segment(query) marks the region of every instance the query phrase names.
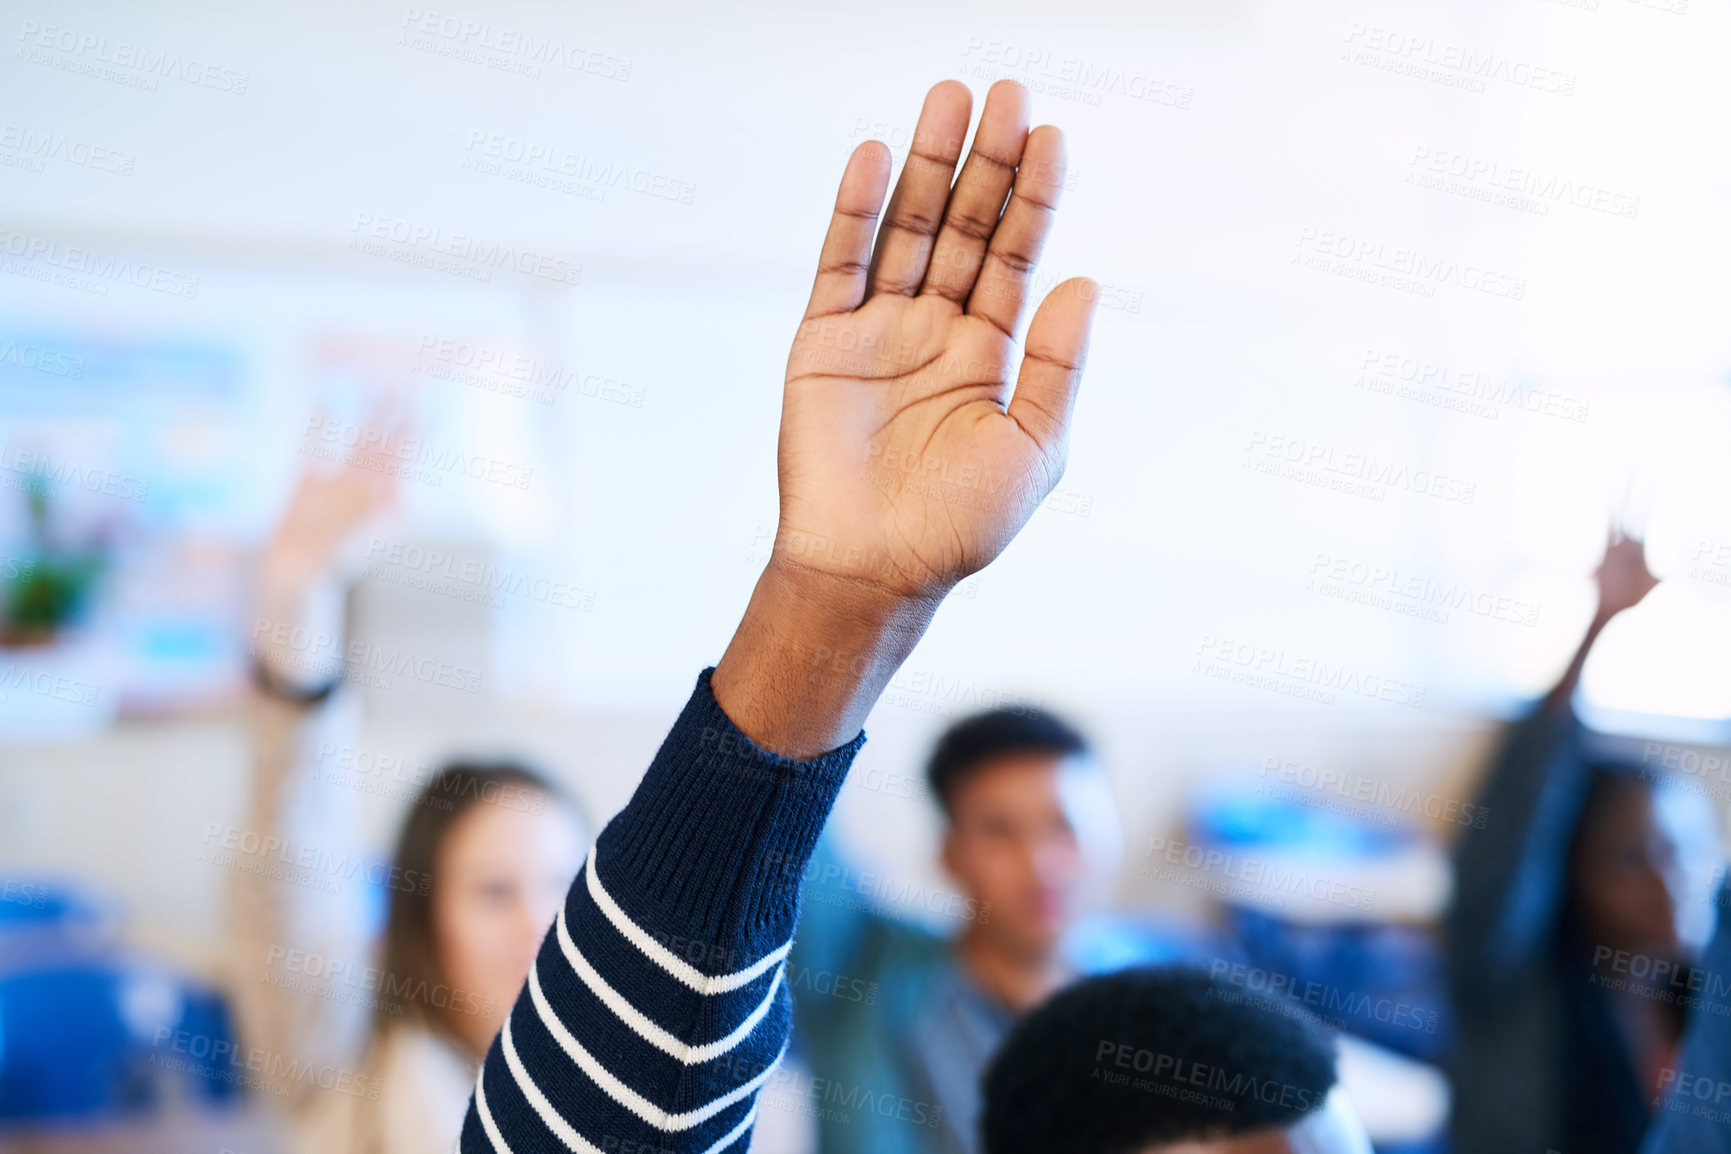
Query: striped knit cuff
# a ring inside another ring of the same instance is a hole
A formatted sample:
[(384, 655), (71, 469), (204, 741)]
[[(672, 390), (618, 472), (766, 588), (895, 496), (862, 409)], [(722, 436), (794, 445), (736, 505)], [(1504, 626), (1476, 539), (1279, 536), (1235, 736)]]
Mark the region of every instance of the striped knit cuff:
[(599, 852), (605, 879), (632, 918), (696, 942), (713, 943), (748, 958), (780, 948), (793, 933), (802, 874), (852, 761), (865, 740), (863, 732), (845, 745), (808, 761), (796, 761), (760, 748), (734, 724), (716, 702), (710, 684), (713, 668), (702, 671), (692, 696), (627, 806), (600, 835)]

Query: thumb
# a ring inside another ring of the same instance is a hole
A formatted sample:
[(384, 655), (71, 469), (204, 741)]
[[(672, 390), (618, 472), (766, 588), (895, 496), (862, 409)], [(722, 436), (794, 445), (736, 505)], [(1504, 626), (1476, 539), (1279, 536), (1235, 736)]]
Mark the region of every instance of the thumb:
[(1083, 374), (1098, 293), (1097, 283), (1081, 276), (1059, 284), (1045, 297), (1030, 323), (1025, 341), (1025, 355), (1007, 413), (1048, 456), (1062, 455), (1073, 405)]

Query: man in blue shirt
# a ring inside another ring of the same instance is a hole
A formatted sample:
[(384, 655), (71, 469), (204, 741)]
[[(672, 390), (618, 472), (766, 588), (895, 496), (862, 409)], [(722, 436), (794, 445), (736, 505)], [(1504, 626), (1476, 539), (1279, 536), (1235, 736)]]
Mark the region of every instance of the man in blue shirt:
[[(822, 1154), (970, 1154), (977, 1149), (981, 1074), (1015, 1019), (1075, 977), (1060, 947), (1091, 884), (1107, 880), (1117, 855), (1119, 832), (1109, 789), (1082, 735), (1050, 712), (1013, 706), (966, 718), (943, 734), (929, 762), (923, 791), (944, 811), (942, 862), (956, 892), (910, 894), (840, 861), (825, 841), (806, 870), (804, 905), (789, 970), (796, 1014), (795, 1047), (810, 1070), (811, 1083), (791, 1087), (815, 1119)], [(931, 910), (959, 928), (953, 935), (933, 933), (909, 917), (914, 909)], [(767, 1105), (783, 1105), (784, 1094), (772, 1085)]]

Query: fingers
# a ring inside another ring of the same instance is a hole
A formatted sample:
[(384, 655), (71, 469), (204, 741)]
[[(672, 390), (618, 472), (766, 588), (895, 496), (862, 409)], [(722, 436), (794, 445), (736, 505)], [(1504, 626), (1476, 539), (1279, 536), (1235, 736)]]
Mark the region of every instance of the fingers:
[(1087, 278), (1072, 278), (1055, 287), (1040, 305), (1028, 329), (1023, 363), (1007, 413), (1049, 457), (1062, 455), (1074, 400), (1081, 381), (1099, 286)]
[(347, 456), (345, 466), (329, 483), (330, 515), (338, 520), (340, 533), (346, 533), (395, 502), (399, 491), (399, 474), (394, 455), (402, 452), (403, 445), (415, 436), (415, 420), (410, 399), (405, 395), (387, 390), (376, 397), (362, 426), (363, 436)]
[(1028, 138), (1029, 98), (1026, 88), (1006, 79), (993, 85), (987, 97), (972, 148), (950, 195), (942, 227), (937, 236), (923, 289), (964, 305), (968, 299), (1014, 183)]
[(951, 183), (971, 116), (971, 94), (962, 83), (949, 79), (930, 89), (916, 127), (913, 144), (890, 202), (872, 264), (869, 292), (913, 296), (924, 280), (933, 245), (950, 193)]
[(992, 236), (977, 280), (967, 301), (967, 314), (987, 320), (1006, 335), (1013, 337), (1026, 299), (1029, 281), (1046, 242), (1060, 197), (1067, 153), (1062, 132), (1053, 126), (1041, 126), (1029, 134), (1015, 179), (1014, 191)]
[(805, 318), (810, 319), (853, 310), (864, 301), (873, 240), (890, 173), (890, 153), (881, 142), (867, 141), (854, 150), (844, 171), (832, 219), (820, 255), (818, 270)]
[(382, 459), (384, 447), (396, 445), (401, 437), (406, 436), (412, 420), (411, 403), (408, 396), (386, 390), (375, 396), (361, 425), (361, 435), (347, 456), (347, 464), (364, 468), (374, 467)]

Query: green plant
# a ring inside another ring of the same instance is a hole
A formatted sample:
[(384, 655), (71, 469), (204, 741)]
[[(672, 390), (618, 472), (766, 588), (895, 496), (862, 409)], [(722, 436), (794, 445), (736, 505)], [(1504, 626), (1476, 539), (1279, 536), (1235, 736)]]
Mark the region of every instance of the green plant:
[(50, 531), (50, 494), (47, 479), (38, 473), (30, 478), (25, 489), (29, 526), (30, 554), (19, 564), (8, 566), (5, 583), (4, 620), (0, 630), (0, 641), (13, 643), (46, 640), (77, 619), (87, 606), (96, 585), (107, 568), (105, 551), (95, 542), (77, 549), (55, 546)]

